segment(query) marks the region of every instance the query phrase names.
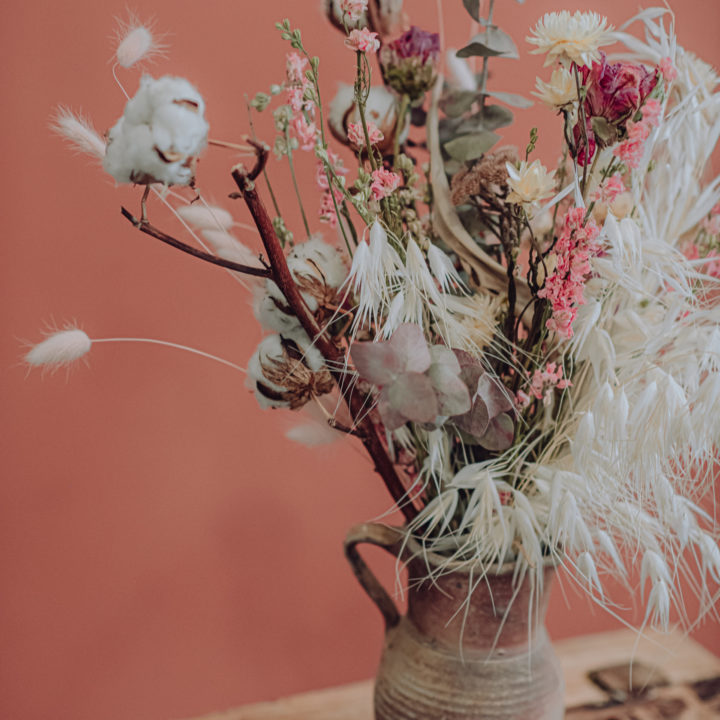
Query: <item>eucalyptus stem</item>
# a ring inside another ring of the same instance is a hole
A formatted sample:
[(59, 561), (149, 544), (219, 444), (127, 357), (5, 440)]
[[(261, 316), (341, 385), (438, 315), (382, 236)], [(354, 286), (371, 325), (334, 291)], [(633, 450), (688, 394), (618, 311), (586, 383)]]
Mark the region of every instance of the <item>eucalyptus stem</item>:
[(395, 133), (393, 144), (393, 154), (395, 167), (397, 167), (397, 161), (400, 150), (400, 136), (405, 123), (405, 119), (410, 105), (410, 97), (405, 93), (403, 93), (398, 112), (398, 119), (396, 124)]
[[(489, 57), (486, 55), (483, 59), (479, 91), (481, 95), (481, 107), (484, 107), (486, 98), (485, 94), (488, 75), (488, 65)], [(486, 34), (492, 22), (493, 17), (495, 0), (490, 0), (488, 10), (488, 15), (486, 19)]]

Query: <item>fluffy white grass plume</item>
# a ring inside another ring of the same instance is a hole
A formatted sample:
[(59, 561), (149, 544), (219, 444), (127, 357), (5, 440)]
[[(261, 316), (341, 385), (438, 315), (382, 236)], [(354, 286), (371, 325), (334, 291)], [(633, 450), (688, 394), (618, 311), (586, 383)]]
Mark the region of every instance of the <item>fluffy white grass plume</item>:
[(92, 341), (84, 331), (75, 327), (68, 328), (54, 332), (40, 343), (31, 348), (24, 358), (29, 365), (57, 369), (61, 367), (70, 365), (87, 354), (91, 349)]
[(185, 222), (194, 227), (201, 230), (221, 230), (228, 231), (233, 225), (234, 221), (232, 216), (226, 209), (216, 206), (194, 204), (183, 205), (176, 208), (178, 214)]
[(106, 151), (106, 142), (92, 126), (89, 120), (65, 107), (61, 106), (56, 109), (51, 121), (51, 129), (66, 140), (76, 151), (89, 155), (99, 160), (104, 158)]
[(136, 17), (131, 15), (128, 21), (118, 21), (116, 57), (117, 64), (125, 68), (129, 68), (143, 60), (148, 60), (164, 53), (164, 47), (155, 36), (150, 25), (141, 23)]
[(205, 102), (198, 91), (185, 79), (167, 76), (157, 79), (147, 76), (142, 77), (138, 93), (127, 102), (123, 115), (110, 131), (103, 166), (119, 183), (187, 185), (193, 181), (196, 159), (207, 143), (208, 125), (204, 117)]

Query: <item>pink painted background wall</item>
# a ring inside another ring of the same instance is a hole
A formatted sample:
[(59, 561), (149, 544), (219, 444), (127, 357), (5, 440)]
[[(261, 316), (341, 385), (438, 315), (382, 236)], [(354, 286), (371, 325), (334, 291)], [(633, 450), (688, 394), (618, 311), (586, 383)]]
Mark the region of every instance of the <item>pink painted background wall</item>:
[[(349, 525), (384, 514), (389, 501), (357, 445), (347, 441), (320, 452), (295, 446), (281, 436), (291, 420), (287, 415), (260, 411), (237, 372), (179, 352), (148, 346), (99, 346), (68, 375), (27, 375), (20, 361), (23, 340), (37, 341), (42, 324), (78, 320), (92, 337), (139, 336), (183, 342), (245, 364), (261, 336), (244, 291), (224, 272), (182, 255), (134, 231), (118, 214), (121, 202), (136, 210), (140, 191), (119, 188), (85, 157), (74, 156), (48, 130), (48, 116), (59, 102), (87, 112), (101, 131), (113, 125), (125, 102), (111, 75), (113, 16), (125, 16), (127, 1), (5, 2), (0, 47), (3, 111), (3, 214), (0, 357), (3, 477), (0, 487), (2, 586), (0, 716), (17, 720), (144, 720), (185, 717), (242, 703), (363, 678), (373, 674), (382, 638), (380, 617), (356, 584), (342, 556), (341, 541)], [(322, 56), (323, 90), (329, 100), (339, 79), (351, 81), (353, 61), (338, 35), (319, 15), (320, 1), (154, 0), (143, 4), (141, 17), (153, 16), (169, 47), (168, 58), (150, 67), (151, 73), (187, 76), (205, 95), (213, 137), (232, 141), (248, 130), (243, 98), (282, 80), (285, 48), (272, 24), (285, 16), (301, 27), (307, 47)], [(676, 2), (678, 38), (716, 66), (720, 63), (720, 5), (702, 0)], [(555, 590), (548, 625), (556, 638), (618, 626), (568, 588), (569, 608), (560, 590)], [(498, 23), (513, 34), (524, 54), (527, 27), (558, 2), (500, 0), (497, 10)], [(212, 149), (202, 160), (198, 182), (205, 195), (229, 207), (231, 153)], [(524, 55), (522, 62), (494, 62), (491, 83), (502, 90), (529, 93), (540, 61)], [(539, 125), (541, 143), (555, 143), (559, 129), (548, 110), (537, 107), (521, 113), (505, 137), (524, 145), (530, 126)], [(461, 46), (470, 30), (459, 0), (446, 0), (448, 43)], [(617, 26), (637, 9), (634, 3), (574, 1), (567, 8), (603, 10)], [(286, 168), (270, 161), (288, 218), (299, 228)], [(407, 0), (417, 25), (436, 28), (434, 0)], [(720, 629), (711, 622), (694, 636), (719, 653)], [(312, 162), (306, 161), (303, 193), (311, 208), (314, 202)], [(136, 89), (139, 73), (131, 69), (120, 74), (131, 93)], [(151, 216), (160, 227), (172, 227), (163, 211), (151, 204)], [(244, 208), (235, 206), (236, 218), (247, 221)], [(260, 124), (260, 134), (271, 139), (269, 126)]]

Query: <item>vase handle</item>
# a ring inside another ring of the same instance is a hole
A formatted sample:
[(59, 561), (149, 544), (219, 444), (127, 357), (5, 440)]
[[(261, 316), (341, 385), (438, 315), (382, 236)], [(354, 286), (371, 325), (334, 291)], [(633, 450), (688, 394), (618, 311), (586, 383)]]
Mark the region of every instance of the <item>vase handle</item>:
[(378, 608), (383, 616), (387, 630), (397, 625), (400, 619), (400, 614), (395, 603), (362, 558), (357, 547), (361, 543), (371, 544), (382, 548), (398, 559), (400, 556), (404, 534), (400, 529), (379, 524), (360, 524), (355, 526), (349, 531), (344, 544), (345, 554), (358, 580), (368, 595)]

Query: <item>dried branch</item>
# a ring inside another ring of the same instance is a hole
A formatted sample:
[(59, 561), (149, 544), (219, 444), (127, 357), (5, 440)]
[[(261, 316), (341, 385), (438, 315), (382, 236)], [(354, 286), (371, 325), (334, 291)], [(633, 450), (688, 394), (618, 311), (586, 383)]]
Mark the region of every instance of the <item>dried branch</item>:
[(269, 278), (272, 274), (268, 268), (256, 268), (220, 258), (216, 256), (193, 247), (161, 231), (146, 221), (138, 220), (125, 208), (121, 206), (121, 214), (142, 232), (184, 252), (207, 262), (238, 272), (259, 277)]
[(267, 156), (267, 146), (257, 145), (258, 158), (255, 167), (249, 171), (241, 164), (232, 169), (232, 176), (239, 190), (230, 197), (243, 199), (248, 207), (261, 237), (271, 268), (271, 276), (282, 292), (289, 306), (306, 332), (322, 355), (347, 405), (354, 423), (354, 434), (360, 438), (393, 499), (410, 522), (418, 512), (412, 502), (408, 502), (407, 493), (380, 437), (377, 427), (366, 410), (366, 399), (362, 393), (354, 392), (351, 378), (345, 370), (346, 358), (343, 352), (323, 330), (305, 304), (288, 267), (284, 253), (269, 216), (258, 194), (254, 180), (262, 170)]

